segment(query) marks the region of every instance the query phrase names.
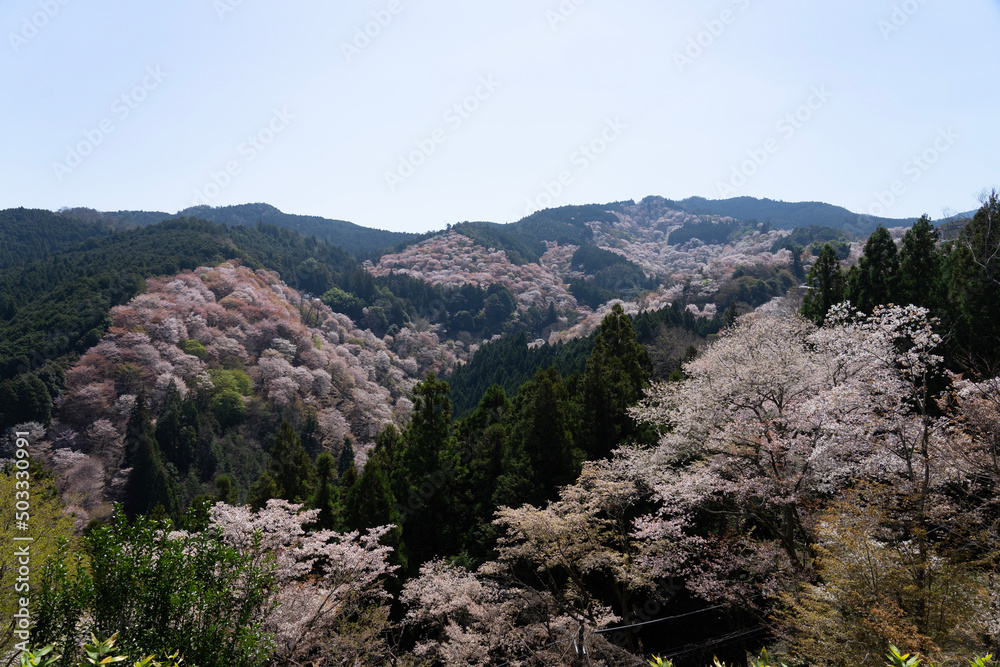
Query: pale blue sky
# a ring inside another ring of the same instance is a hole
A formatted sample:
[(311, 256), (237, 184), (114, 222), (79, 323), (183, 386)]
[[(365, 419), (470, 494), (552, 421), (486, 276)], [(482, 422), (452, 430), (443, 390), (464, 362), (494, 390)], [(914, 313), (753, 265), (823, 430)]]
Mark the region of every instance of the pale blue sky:
[[(995, 0), (843, 0), (839, 2), (608, 0), (389, 1), (144, 0), (3, 0), (0, 4), (0, 119), (4, 137), (0, 162), (0, 207), (178, 210), (199, 203), (222, 205), (264, 201), (290, 213), (315, 214), (387, 229), (421, 231), (464, 220), (514, 221), (535, 204), (581, 204), (660, 195), (670, 197), (738, 195), (831, 202), (853, 210), (902, 217), (975, 209), (979, 190), (1000, 186), (1000, 89), (996, 86), (1000, 49), (1000, 3)], [(371, 41), (345, 49), (379, 12), (385, 27), (370, 23)]]

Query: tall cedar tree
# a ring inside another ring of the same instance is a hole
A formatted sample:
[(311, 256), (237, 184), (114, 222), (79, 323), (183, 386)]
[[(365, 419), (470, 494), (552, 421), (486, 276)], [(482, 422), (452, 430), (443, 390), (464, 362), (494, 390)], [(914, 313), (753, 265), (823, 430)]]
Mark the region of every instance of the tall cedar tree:
[(318, 412), (315, 407), (307, 406), (303, 410), (304, 422), (302, 426), (301, 440), (304, 448), (313, 461), (319, 456), (322, 451), (322, 435), (318, 421)]
[(635, 423), (627, 413), (627, 408), (640, 399), (652, 373), (652, 365), (648, 352), (636, 340), (631, 319), (624, 311), (620, 304), (616, 304), (602, 322), (593, 352), (588, 360), (584, 374), (584, 424), (583, 439), (589, 459), (606, 457), (624, 440), (639, 434)]
[(140, 515), (155, 514), (160, 515), (165, 514), (174, 518), (179, 517), (180, 512), (176, 482), (168, 472), (153, 432), (153, 428), (144, 396), (140, 394), (132, 411), (127, 425), (125, 438), (126, 466), (132, 468), (125, 490), (125, 510), (130, 520)]
[(504, 469), (503, 459), (508, 437), (508, 421), (513, 407), (501, 385), (494, 384), (486, 392), (476, 410), (455, 425), (456, 439), (464, 460), (456, 479), (456, 504), (460, 511), (456, 523), (461, 526), (461, 550), (477, 559), (485, 559), (495, 539), (496, 530), (492, 523), (494, 512), (498, 504), (493, 496)]
[(928, 216), (923, 215), (904, 236), (899, 255), (899, 263), (896, 281), (899, 305), (911, 304), (928, 308), (933, 313), (938, 313), (944, 304), (943, 292), (942, 255), (938, 246), (940, 235)]
[(948, 259), (951, 291), (948, 299), (955, 304), (956, 312), (959, 353), (963, 364), (977, 375), (984, 377), (994, 377), (1000, 373), (1000, 195), (994, 190), (969, 224), (965, 228)]
[(340, 527), (338, 524), (342, 510), (340, 502), (340, 488), (333, 484), (335, 472), (335, 462), (332, 455), (328, 452), (322, 452), (316, 459), (316, 465), (317, 481), (316, 490), (310, 502), (310, 507), (321, 510), (316, 525), (322, 529), (336, 529)]
[(554, 498), (558, 487), (572, 483), (579, 474), (584, 452), (575, 446), (573, 434), (573, 408), (570, 396), (557, 370), (550, 368), (538, 372), (531, 381), (522, 386), (514, 400), (514, 415), (509, 431), (508, 446), (514, 454), (513, 460), (527, 460), (528, 470), (508, 470), (507, 474), (523, 475), (530, 485), (527, 496), (516, 499), (517, 504), (526, 502), (537, 505)]
[(884, 305), (897, 301), (895, 281), (899, 263), (897, 248), (889, 232), (881, 224), (865, 243), (863, 255), (849, 273), (846, 297), (856, 308), (865, 313), (871, 314), (877, 306)]
[(282, 491), (275, 479), (268, 470), (264, 470), (258, 479), (251, 487), (248, 492), (247, 503), (254, 509), (258, 510), (264, 508), (269, 500), (282, 497)]
[(288, 422), (284, 421), (279, 428), (270, 452), (269, 471), (280, 489), (282, 498), (292, 502), (300, 502), (308, 498), (315, 472), (313, 464), (300, 439)]
[(404, 538), (413, 556), (413, 564), (424, 562), (437, 555), (452, 552), (447, 545), (457, 539), (447, 510), (449, 490), (448, 486), (454, 475), (457, 463), (450, 433), (451, 421), (451, 408), (448, 383), (437, 379), (434, 373), (429, 373), (426, 380), (414, 388), (414, 407), (411, 421), (403, 433), (403, 443), (393, 461), (392, 488), (398, 501), (407, 508), (404, 526)]
[(821, 327), (831, 307), (843, 301), (846, 287), (846, 280), (838, 258), (836, 252), (830, 244), (824, 244), (815, 264), (810, 270), (806, 283), (808, 289), (804, 297), (801, 314)]
[(198, 414), (194, 399), (193, 391), (185, 400), (181, 397), (174, 382), (170, 382), (159, 411), (155, 433), (157, 442), (167, 460), (174, 464), (180, 472), (186, 473), (193, 460), (197, 442)]
[(403, 519), (391, 487), (390, 476), (391, 462), (388, 451), (377, 447), (363, 468), (361, 473), (344, 492), (344, 510), (347, 529), (363, 531), (378, 526), (394, 524), (394, 528), (380, 539), (380, 543), (393, 548), (393, 562), (405, 570), (407, 563), (406, 555), (407, 551), (403, 543)]
[(349, 437), (345, 437), (342, 447), (337, 460), (337, 476), (340, 477), (351, 467), (355, 467), (355, 454), (352, 441)]

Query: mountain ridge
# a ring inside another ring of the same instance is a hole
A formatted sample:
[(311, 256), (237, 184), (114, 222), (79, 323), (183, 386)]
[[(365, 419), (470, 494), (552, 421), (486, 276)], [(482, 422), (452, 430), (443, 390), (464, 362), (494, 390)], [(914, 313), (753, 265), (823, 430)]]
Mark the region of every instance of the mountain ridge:
[(97, 211), (93, 209), (72, 208), (61, 211), (65, 216), (81, 220), (101, 220), (113, 228), (122, 229), (147, 226), (171, 219), (186, 218), (196, 218), (230, 226), (252, 226), (260, 222), (274, 225), (295, 231), (305, 236), (332, 243), (354, 254), (368, 254), (419, 238), (419, 233), (395, 232), (367, 227), (346, 221), (313, 216), (286, 213), (267, 203), (248, 203), (246, 204), (221, 207), (202, 206), (190, 207), (173, 214), (155, 211)]
[[(775, 229), (788, 230), (815, 225), (840, 230), (854, 237), (866, 237), (880, 225), (887, 227), (911, 226), (918, 218), (885, 218), (855, 213), (842, 206), (814, 201), (788, 202), (765, 198), (743, 197), (715, 200), (695, 196), (677, 200), (651, 194), (639, 201), (629, 200), (599, 204), (565, 206), (545, 209), (509, 224), (484, 221), (455, 223), (442, 230), (431, 230), (422, 233), (390, 231), (321, 216), (286, 213), (268, 203), (251, 203), (219, 207), (203, 206), (191, 207), (174, 213), (134, 210), (102, 211), (84, 208), (64, 208), (58, 213), (83, 222), (102, 221), (114, 230), (146, 226), (170, 219), (193, 217), (221, 224), (251, 226), (259, 222), (279, 226), (332, 243), (354, 254), (374, 255), (390, 248), (400, 249), (455, 227), (462, 227), (461, 233), (493, 237), (526, 234), (531, 251), (518, 246), (516, 254), (511, 252), (518, 243), (510, 240), (506, 245), (513, 261), (535, 261), (545, 251), (540, 242), (539, 229), (561, 227), (565, 239), (586, 240), (586, 232), (577, 224), (583, 235), (573, 229), (573, 216), (578, 213), (593, 218), (587, 221), (609, 221), (605, 217), (629, 206), (665, 208), (698, 215), (730, 217), (740, 221), (752, 220), (770, 223)], [(935, 220), (937, 226), (954, 224), (956, 220), (972, 217), (974, 210)]]

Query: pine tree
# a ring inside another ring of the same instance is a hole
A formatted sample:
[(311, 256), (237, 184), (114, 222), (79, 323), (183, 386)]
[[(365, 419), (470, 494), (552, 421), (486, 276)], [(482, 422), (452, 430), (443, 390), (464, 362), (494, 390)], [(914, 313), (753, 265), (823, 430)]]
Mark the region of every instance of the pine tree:
[(830, 244), (825, 244), (820, 252), (816, 262), (810, 270), (806, 283), (808, 290), (804, 297), (801, 314), (821, 327), (831, 307), (843, 301), (846, 287), (846, 280), (835, 251)]

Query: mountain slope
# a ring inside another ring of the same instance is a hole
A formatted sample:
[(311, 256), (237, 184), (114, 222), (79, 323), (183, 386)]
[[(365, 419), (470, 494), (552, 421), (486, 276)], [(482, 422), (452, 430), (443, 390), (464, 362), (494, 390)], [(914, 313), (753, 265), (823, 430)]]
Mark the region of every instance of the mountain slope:
[(276, 274), (225, 261), (219, 265), (146, 281), (144, 293), (111, 310), (108, 332), (67, 369), (64, 393), (56, 408), (50, 433), (53, 462), (67, 488), (81, 491), (68, 497), (93, 517), (108, 515), (111, 501), (121, 500), (123, 469), (129, 465), (129, 421), (137, 401), (143, 400), (151, 415), (157, 415), (156, 445), (180, 482), (184, 506), (198, 493), (213, 492), (213, 477), (225, 471), (239, 489), (248, 489), (258, 477), (280, 422), (289, 421), (305, 436), (313, 457), (325, 450), (338, 456), (347, 437), (357, 444), (358, 463), (386, 425), (404, 426), (413, 408), (409, 398), (424, 368), (420, 359), (431, 340), (395, 338), (393, 348), (345, 317), (287, 287)]
[(160, 212), (132, 211), (105, 212), (103, 216), (120, 224), (143, 226), (178, 217), (194, 217), (229, 226), (252, 226), (261, 222), (298, 232), (304, 236), (331, 243), (353, 253), (369, 254), (419, 238), (417, 234), (386, 231), (368, 228), (341, 220), (333, 220), (315, 216), (287, 214), (268, 204), (257, 203), (222, 207), (199, 206), (186, 209), (172, 215)]
[(904, 219), (883, 218), (854, 213), (842, 207), (820, 202), (787, 202), (747, 197), (741, 197), (723, 200), (709, 200), (699, 197), (692, 197), (673, 203), (683, 210), (697, 214), (730, 216), (739, 220), (755, 219), (761, 222), (769, 221), (776, 229), (792, 229), (814, 225), (834, 228), (858, 236), (868, 236), (881, 224), (886, 227), (909, 226), (916, 222), (916, 218)]
[[(0, 271), (0, 379), (43, 365), (94, 344), (108, 325), (109, 308), (123, 303), (142, 291), (145, 279), (235, 259), (252, 268), (267, 268), (281, 273), (290, 284), (318, 294), (330, 287), (338, 275), (356, 268), (355, 260), (340, 249), (273, 226), (226, 228), (206, 221), (180, 219), (91, 239), (68, 248)], [(35, 212), (43, 218), (51, 213)]]
[(43, 210), (18, 208), (0, 211), (0, 271), (15, 264), (32, 261), (63, 250), (90, 239), (105, 236), (112, 232), (107, 226), (97, 221), (80, 221)]

